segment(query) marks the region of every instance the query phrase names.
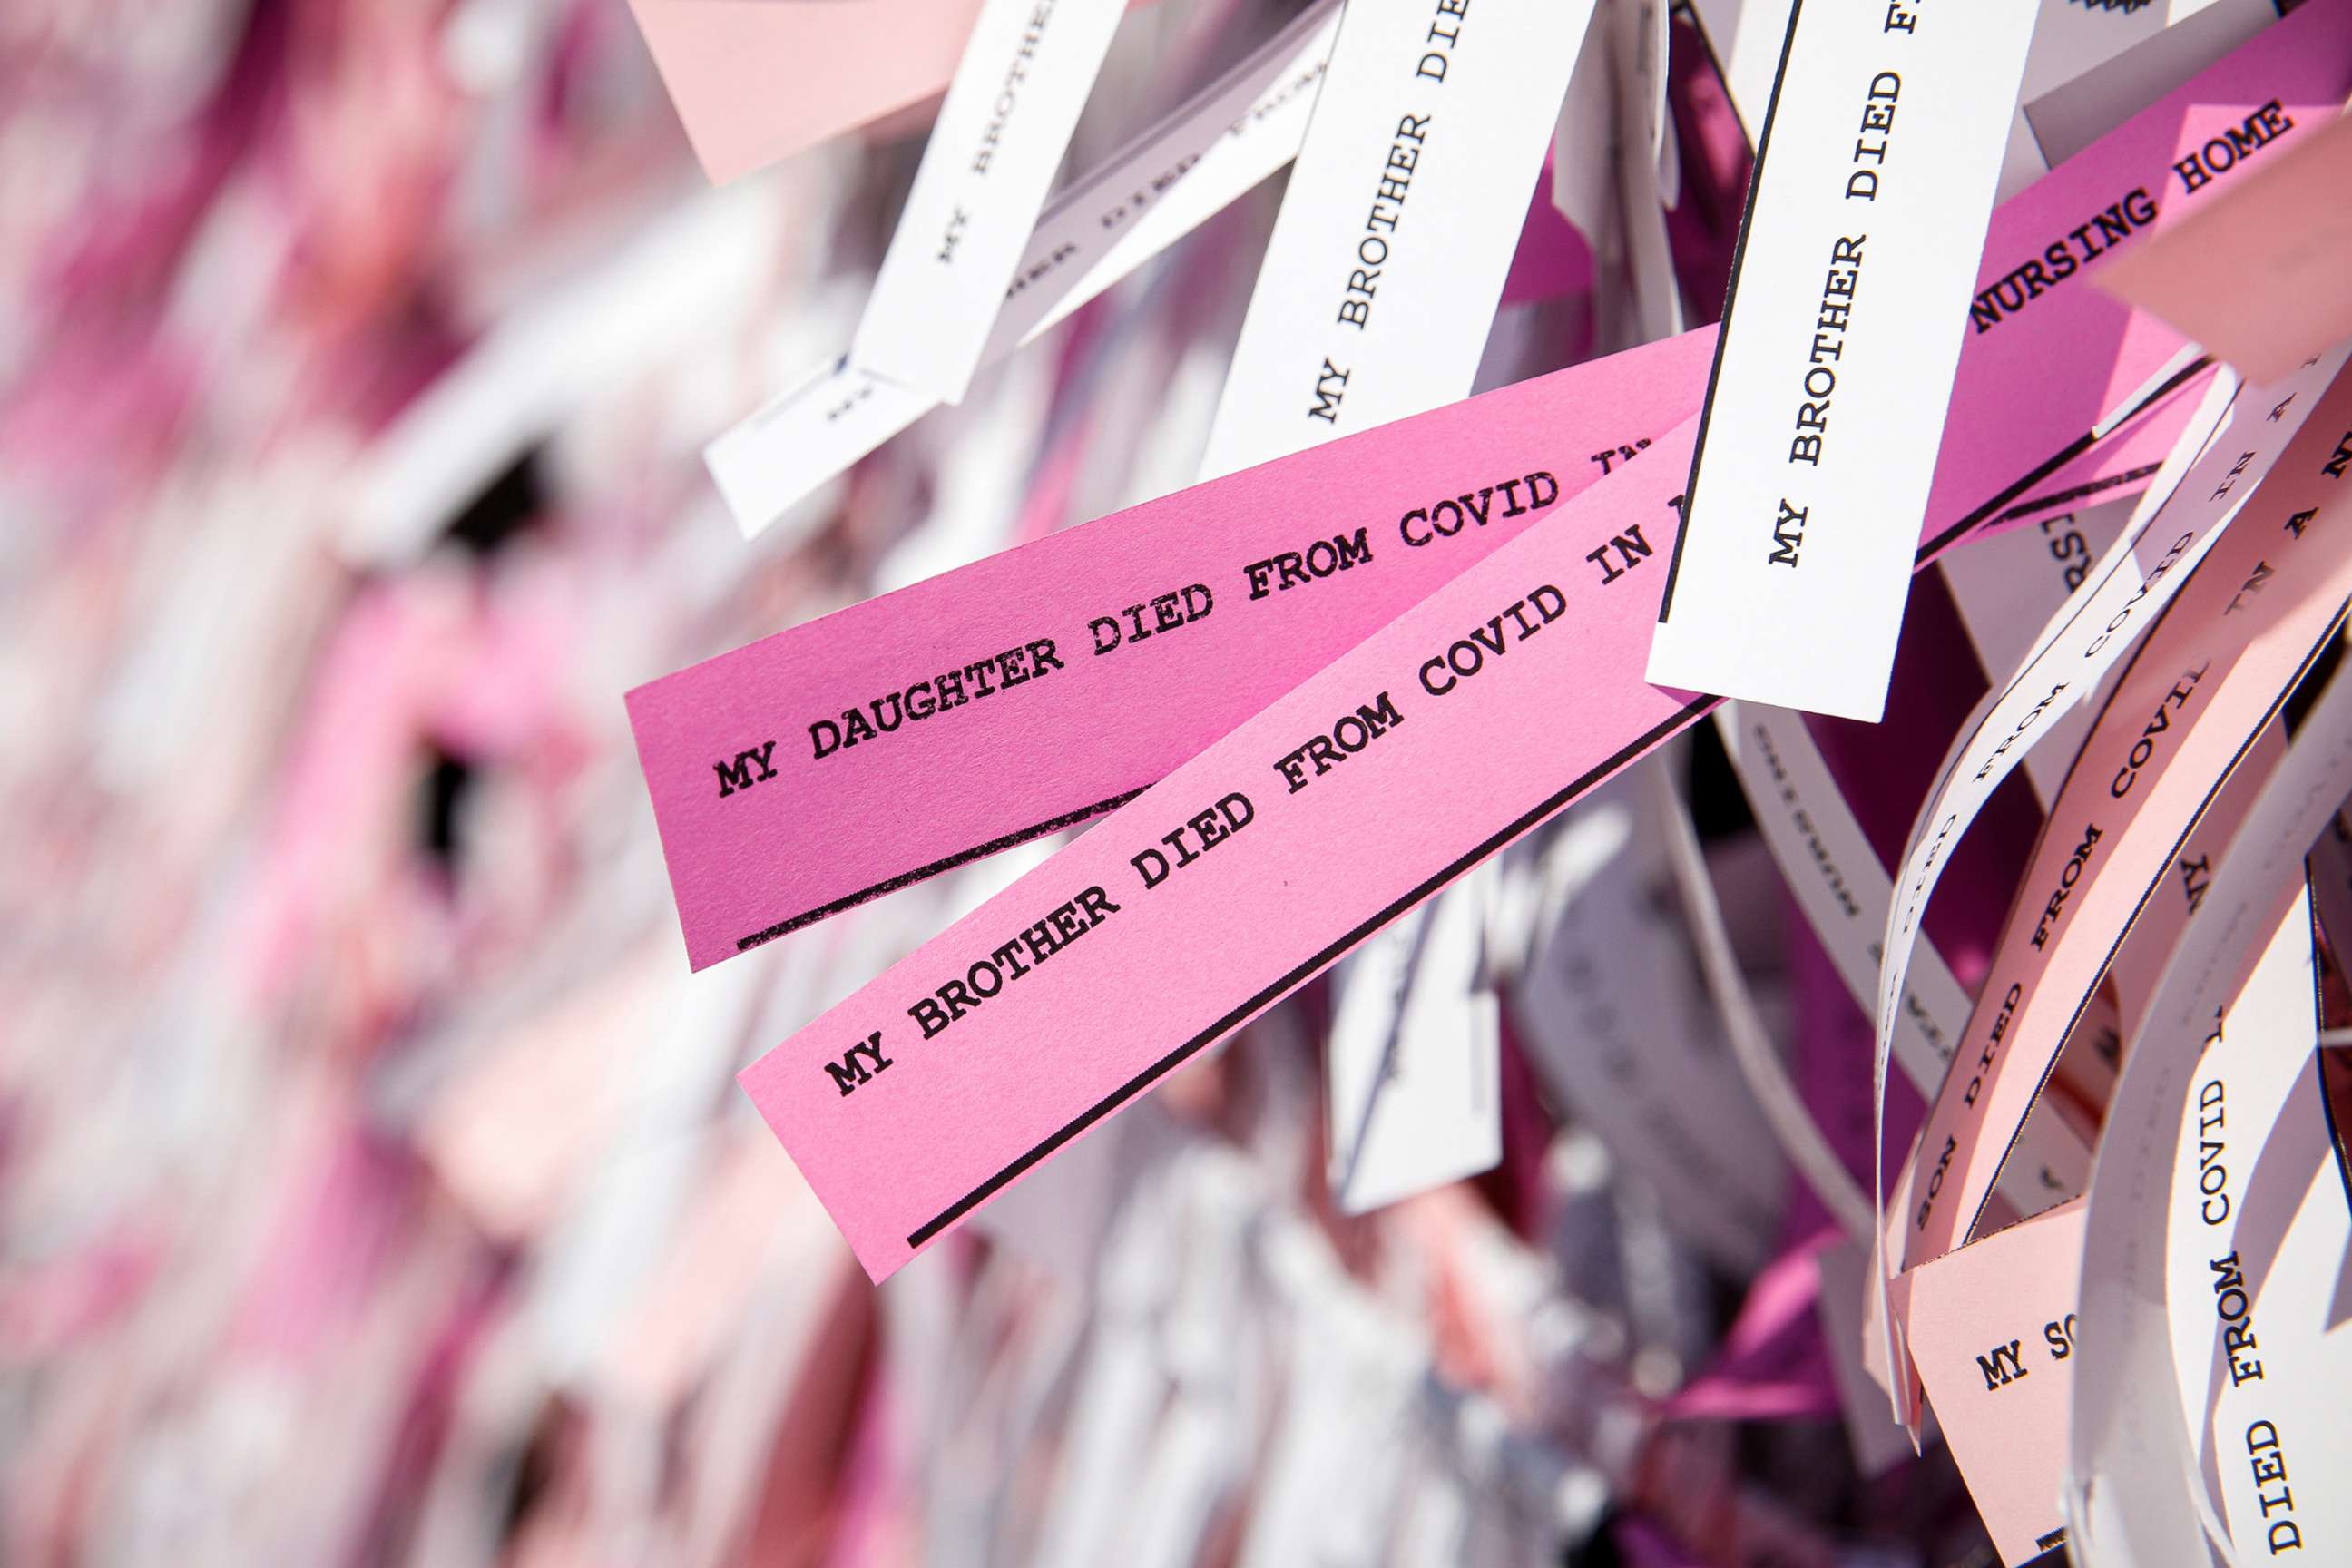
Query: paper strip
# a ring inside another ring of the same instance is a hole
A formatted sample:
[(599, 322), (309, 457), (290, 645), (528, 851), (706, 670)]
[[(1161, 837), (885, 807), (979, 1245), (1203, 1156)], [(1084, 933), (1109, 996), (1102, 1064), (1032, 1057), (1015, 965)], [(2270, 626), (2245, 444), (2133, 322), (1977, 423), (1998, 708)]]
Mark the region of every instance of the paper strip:
[[(2133, 502), (2123, 500), (2040, 517), (2033, 524), (1975, 542), (1948, 554), (1939, 566), (1987, 676), (1995, 678), (2015, 668), (2064, 596), (2077, 588), (2128, 524)], [(2026, 756), (2023, 764), (2038, 801), (2045, 807), (2056, 793), (2087, 729), (2090, 716), (2079, 708), (2053, 723), (2050, 732)]]
[[(1687, 416), (1706, 340), (1690, 335), (1512, 388), (1153, 501), (861, 605), (638, 689), (629, 701), (694, 966), (702, 967), (869, 898), (1114, 807), (1512, 536), (1601, 479), (1604, 465)], [(1626, 550), (1655, 547), (1654, 521), (1637, 519)]]
[(1963, 331), (1962, 313), (1990, 214), (2012, 101), (2032, 31), (2032, 0), (1981, 0), (1960, 10), (1801, 4), (1796, 5), (1759, 153), (1689, 488), (1691, 517), (1675, 563), (1647, 669), (1653, 681), (1874, 721), (1880, 715)]
[(1481, 911), (1475, 880), (1465, 879), (1391, 928), (1358, 955), (1370, 966), (1341, 992), (1328, 1049), (1331, 1188), (1342, 1213), (1360, 1214), (1491, 1167), (1500, 1159), (1499, 1001), (1480, 983)]
[(2075, 1334), (2084, 1207), (2078, 1199), (1958, 1251), (1921, 1270), (1914, 1287), (1909, 1342), (1942, 1431), (2003, 1563), (2022, 1563), (2061, 1529), (2057, 1493), (2064, 1465)]
[(950, 403), (961, 401), (980, 364), (992, 323), (1125, 9), (1123, 0), (984, 0), (949, 88), (853, 343), (851, 362), (869, 373)]
[(1531, 0), (1472, 6), (1469, 0), (1352, 0), (1272, 235), (1202, 462), (1202, 477), (1212, 478), (1421, 411), (1469, 391), (1593, 0)]
[[(2338, 439), (2352, 425), (2352, 375), (2315, 400), (2307, 390), (2297, 400), (2307, 416), (2266, 478), (2238, 453), (2263, 433), (2235, 426), (2183, 487), (2192, 502), (2251, 483), (2242, 511), (2185, 584), (2120, 679), (2056, 803), (1997, 950), (1959, 1057), (1922, 1131), (1906, 1199), (1908, 1262), (1916, 1265), (1954, 1247), (1978, 1223), (1997, 1167), (2126, 931), (2171, 868), (2178, 850), (2337, 621), (2352, 580), (2352, 533), (2318, 510), (2338, 482), (2326, 471)], [(2239, 401), (2259, 427), (2298, 424), (2273, 391), (2252, 390)], [(2186, 508), (2168, 508), (2154, 521), (2164, 531)]]
[(2242, 826), (2246, 812), (2273, 773), (2287, 743), (2284, 725), (2273, 721), (2259, 733), (2176, 854), (2160, 889), (2152, 894), (2112, 962), (2108, 976), (2116, 998), (2114, 1057), (2087, 1103), (2103, 1108), (2111, 1095), (2123, 1039), (2136, 1034), (2167, 962), (2204, 895), (2213, 869)]
[[(2304, 1146), (2322, 1159), (2328, 1143), (2312, 1062), (2318, 1020), (2308, 897), (2294, 897), (2248, 981), (2217, 1025), (2198, 1068), (2198, 1092), (2179, 1131), (2168, 1209), (2168, 1315), (2189, 1450), (2206, 1453), (2216, 1404), (2226, 1388), (2270, 1383), (2275, 1338), (2267, 1351), (2252, 1318), (2278, 1240), (2275, 1194), (2261, 1215), (2257, 1171), (2273, 1152), (2292, 1158), (2298, 1133), (2316, 1133)], [(2217, 1476), (2222, 1492), (2242, 1500), (2250, 1489), (2247, 1464), (2234, 1461)], [(2301, 1089), (2303, 1126), (2279, 1127)], [(2234, 1304), (2226, 1296), (2231, 1274), (2252, 1276)], [(2208, 1495), (2208, 1524), (2222, 1518), (2223, 1497)], [(2306, 1310), (2324, 1315), (2324, 1289)]]
[(2206, 1476), (2222, 1491), (2229, 1531), (2243, 1561), (2276, 1561), (2298, 1551), (2315, 1562), (2341, 1556), (2352, 1537), (2352, 1500), (2336, 1482), (2352, 1460), (2341, 1399), (2352, 1369), (2352, 1342), (2335, 1321), (2352, 1225), (2333, 1143), (2319, 1062), (2306, 1055), (2276, 1121), (2266, 1131), (2245, 1195), (2240, 1233), (2228, 1252), (2204, 1259), (2203, 1300), (2217, 1375), (2207, 1438)]
[(2179, 1129), (2190, 1108), (2200, 1046), (2293, 891), (2302, 855), (2352, 786), (2352, 681), (2331, 679), (2237, 835), (2161, 981), (2145, 1025), (2127, 1049), (2095, 1169), (2086, 1221), (2082, 1315), (2100, 1326), (2078, 1368), (2066, 1497), (2071, 1551), (2081, 1568), (2162, 1568), (2210, 1562), (2189, 1491), (2193, 1471), (2166, 1317), (2168, 1200)]
[[(2122, 258), (2098, 279), (2102, 288), (2177, 327), (2249, 377), (2266, 380), (2283, 376), (2303, 359), (2352, 336), (2352, 291), (2342, 285), (2352, 270), (2352, 121), (2339, 117), (2256, 170), (2194, 217)], [(2192, 174), (2229, 169), (2284, 127), (2284, 109), (2255, 117), (2252, 131), (2227, 128), (2183, 158)]]
[[(2166, 462), (2125, 537), (2100, 561), (2015, 673), (1985, 698), (1976, 719), (1957, 737), (1910, 835), (1896, 871), (1897, 896), (1889, 914), (1877, 996), (1874, 1081), (1881, 1108), (1881, 1158), (1883, 1163), (1883, 1109), (1896, 1000), (1902, 994), (1926, 904), (1949, 859), (1946, 852), (1969, 826), (2022, 753), (2101, 681), (2132, 639), (2164, 605), (2245, 494), (2205, 493), (2189, 484), (2218, 458), (2211, 433), (2246, 416), (2246, 402), (2230, 384), (2218, 381), (2195, 416), (2191, 432)], [(2135, 552), (2161, 522), (2167, 542), (2146, 569), (2136, 566)], [(1913, 1382), (1898, 1375), (1894, 1391), (1898, 1414), (1910, 1415)], [(2257, 434), (2275, 451), (2286, 434), (2273, 426)], [(2164, 516), (2176, 496), (2187, 495), (2178, 521)], [(1891, 1332), (1896, 1325), (1891, 1311), (1885, 1321)]]

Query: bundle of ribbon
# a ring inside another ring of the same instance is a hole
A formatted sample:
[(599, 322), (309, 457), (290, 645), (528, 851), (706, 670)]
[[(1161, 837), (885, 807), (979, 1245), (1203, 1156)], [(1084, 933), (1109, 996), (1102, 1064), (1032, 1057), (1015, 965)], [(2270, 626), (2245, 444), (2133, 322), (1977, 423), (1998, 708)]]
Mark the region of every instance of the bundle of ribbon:
[[(1046, 204), (1120, 8), (985, 0), (846, 357), (710, 445), (711, 472), (753, 533), (1286, 163), (1294, 164), (1199, 467), (1201, 482), (810, 621), (637, 689), (628, 704), (692, 966), (714, 965), (950, 868), (1084, 823), (1090, 829), (761, 1058), (741, 1082), (877, 1281), (1336, 962), (1391, 967), (1393, 999), (1331, 1068), (1338, 1187), (1364, 1205), (1493, 1163), (1492, 1121), (1394, 1057), (1410, 997), (1475, 993), (1515, 847), (1711, 713), (1800, 910), (1876, 1026), (1875, 1121), (1897, 1063), (1930, 1102), (1910, 1152), (1858, 1193), (1766, 1046), (1740, 1062), (1776, 1133), (1868, 1255), (1864, 1350), (1915, 1436), (1931, 1407), (2008, 1561), (2066, 1538), (2078, 1562), (2196, 1563), (2206, 1549), (2352, 1551), (2337, 1500), (2293, 1478), (2340, 1470), (2344, 1344), (2328, 1331), (2347, 1228), (2317, 1055), (2315, 922), (2345, 897), (2341, 853), (2297, 865), (2352, 785), (2334, 645), (2352, 584), (2342, 223), (2352, 3), (2085, 18), (2061, 5), (1791, 7), (1772, 33), (1698, 10), (1755, 156), (1721, 325), (1688, 331), (1658, 207), (1553, 174), (1552, 195), (1622, 293), (1630, 347), (1470, 396), (1548, 146), (1591, 126), (1670, 163), (1664, 9), (1318, 4)], [(1796, 713), (1880, 720), (1913, 574), (1947, 556), (1993, 689), (1952, 739), (1902, 851), (1884, 866)], [(1923, 912), (1959, 839), (2022, 764), (2047, 820), (1973, 991), (1923, 942)], [(1462, 1122), (1427, 1169), (1357, 1186), (1354, 1163), (1381, 1114)], [(1727, 1018), (1749, 1015), (1726, 944), (1707, 983)], [(1595, 99), (1579, 53), (1628, 60)], [(1683, 879), (1694, 925), (1708, 930), (1704, 872)]]

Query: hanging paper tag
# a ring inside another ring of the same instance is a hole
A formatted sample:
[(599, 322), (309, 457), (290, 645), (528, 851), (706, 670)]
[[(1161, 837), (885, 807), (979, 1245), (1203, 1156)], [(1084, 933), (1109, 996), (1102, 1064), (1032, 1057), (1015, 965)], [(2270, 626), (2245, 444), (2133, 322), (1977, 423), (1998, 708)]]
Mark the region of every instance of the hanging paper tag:
[[(1696, 333), (1497, 393), (1132, 509), (877, 598), (637, 689), (628, 699), (693, 964), (700, 968), (874, 897), (1110, 809), (1600, 478), (1608, 465), (1685, 416), (1707, 343)], [(1654, 546), (1655, 520), (1638, 517), (1624, 546), (1637, 559)], [(1300, 496), (1318, 497), (1318, 511), (1302, 518)]]
[(1977, 1243), (1920, 1270), (1912, 1284), (1909, 1346), (1945, 1436), (2003, 1563), (2021, 1563), (2054, 1542), (2062, 1529), (2057, 1493), (2063, 1469), (2075, 1336), (2083, 1326), (2076, 1308), (2084, 1210), (2079, 1198)]
[(1975, 271), (2035, 9), (2030, 0), (1981, 0), (1964, 8), (1823, 5), (1796, 7), (1759, 157), (1686, 503), (1690, 511), (1647, 667), (1653, 681), (1874, 721), (1882, 712), (1920, 518), (1925, 512)]
[(1592, 10), (1592, 0), (1545, 0), (1474, 8), (1467, 0), (1352, 0), (1253, 295), (1201, 471), (1208, 479), (1427, 409), (1469, 390), (1541, 165), (1546, 143)]
[(1490, 1168), (1500, 1159), (1499, 1001), (1481, 984), (1481, 890), (1475, 878), (1465, 879), (1402, 920), (1360, 952), (1341, 991), (1328, 1052), (1331, 1187), (1343, 1213), (1360, 1214), (1412, 1194)]
[[(2174, 1166), (2168, 1224), (2168, 1310), (2189, 1449), (2205, 1453), (2216, 1407), (2225, 1389), (2269, 1383), (2284, 1367), (2269, 1352), (2284, 1347), (2272, 1335), (2267, 1351), (2253, 1317), (2281, 1236), (2327, 1142), (2312, 1068), (2316, 1026), (2310, 905), (2295, 896), (2246, 984), (2218, 1024), (2197, 1070), (2197, 1094), (2182, 1124)], [(2270, 1299), (2284, 1312), (2323, 1316), (2329, 1290), (2323, 1288), (2308, 1302)], [(2233, 1464), (2216, 1475), (2221, 1495), (2248, 1490), (2244, 1466)], [(2301, 1160), (2301, 1169), (2282, 1192), (2276, 1177)], [(2271, 1180), (2256, 1180), (2267, 1164)]]
[(981, 363), (996, 315), (1125, 8), (1122, 0), (985, 0), (940, 112), (853, 344), (851, 359), (860, 368), (950, 403), (961, 401)]

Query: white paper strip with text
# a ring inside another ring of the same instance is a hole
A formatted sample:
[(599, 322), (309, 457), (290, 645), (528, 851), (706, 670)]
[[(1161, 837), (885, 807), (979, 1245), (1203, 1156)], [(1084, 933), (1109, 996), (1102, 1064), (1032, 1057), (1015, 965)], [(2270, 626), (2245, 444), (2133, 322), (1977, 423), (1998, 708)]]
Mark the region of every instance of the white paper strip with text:
[(1869, 721), (1881, 717), (1916, 541), (2033, 16), (2032, 0), (1981, 0), (1965, 6), (1814, 3), (1796, 6), (1760, 150), (1686, 501), (1687, 512), (1647, 668), (1652, 683)]
[(860, 368), (951, 403), (961, 401), (979, 366), (995, 318), (1124, 11), (1121, 0), (985, 0), (951, 81), (854, 342), (852, 359)]
[(1343, 16), (1338, 42), (1252, 300), (1200, 474), (1211, 479), (1460, 398), (1469, 392), (1572, 67), (1592, 11), (1592, 0), (1353, 0)]

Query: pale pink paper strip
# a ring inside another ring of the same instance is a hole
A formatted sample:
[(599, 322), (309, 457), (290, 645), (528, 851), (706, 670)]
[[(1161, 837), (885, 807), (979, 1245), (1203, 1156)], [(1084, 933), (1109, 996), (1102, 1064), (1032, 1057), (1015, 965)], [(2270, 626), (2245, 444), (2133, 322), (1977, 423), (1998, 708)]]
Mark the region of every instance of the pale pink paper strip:
[(978, 6), (977, 0), (631, 0), (632, 11), (707, 177), (719, 184), (940, 91), (953, 71)]
[(2084, 1220), (2084, 1203), (2078, 1198), (1928, 1265), (1917, 1276), (1911, 1308), (1910, 1343), (1943, 1432), (2003, 1563), (2024, 1563), (2060, 1528), (2058, 1491), (2065, 1459)]
[[(2103, 289), (2172, 325), (2253, 381), (2277, 380), (2305, 357), (2352, 336), (2352, 119), (2338, 117), (2261, 164), (2225, 195), (2164, 235), (2118, 258), (2098, 279)], [(2191, 154), (2203, 159), (2212, 150), (2210, 142)], [(2224, 129), (2221, 148), (2235, 157)]]
[(2352, 580), (2352, 537), (2337, 502), (2345, 481), (2329, 472), (2329, 456), (2352, 417), (2352, 376), (2339, 377), (2126, 668), (2056, 800), (1954, 1064), (1916, 1145), (1905, 1193), (1906, 1265), (1915, 1268), (1954, 1248), (1978, 1220), (2000, 1165), (2046, 1079), (2062, 1044), (2154, 888), (2171, 872), (2174, 856), (2336, 623)]

